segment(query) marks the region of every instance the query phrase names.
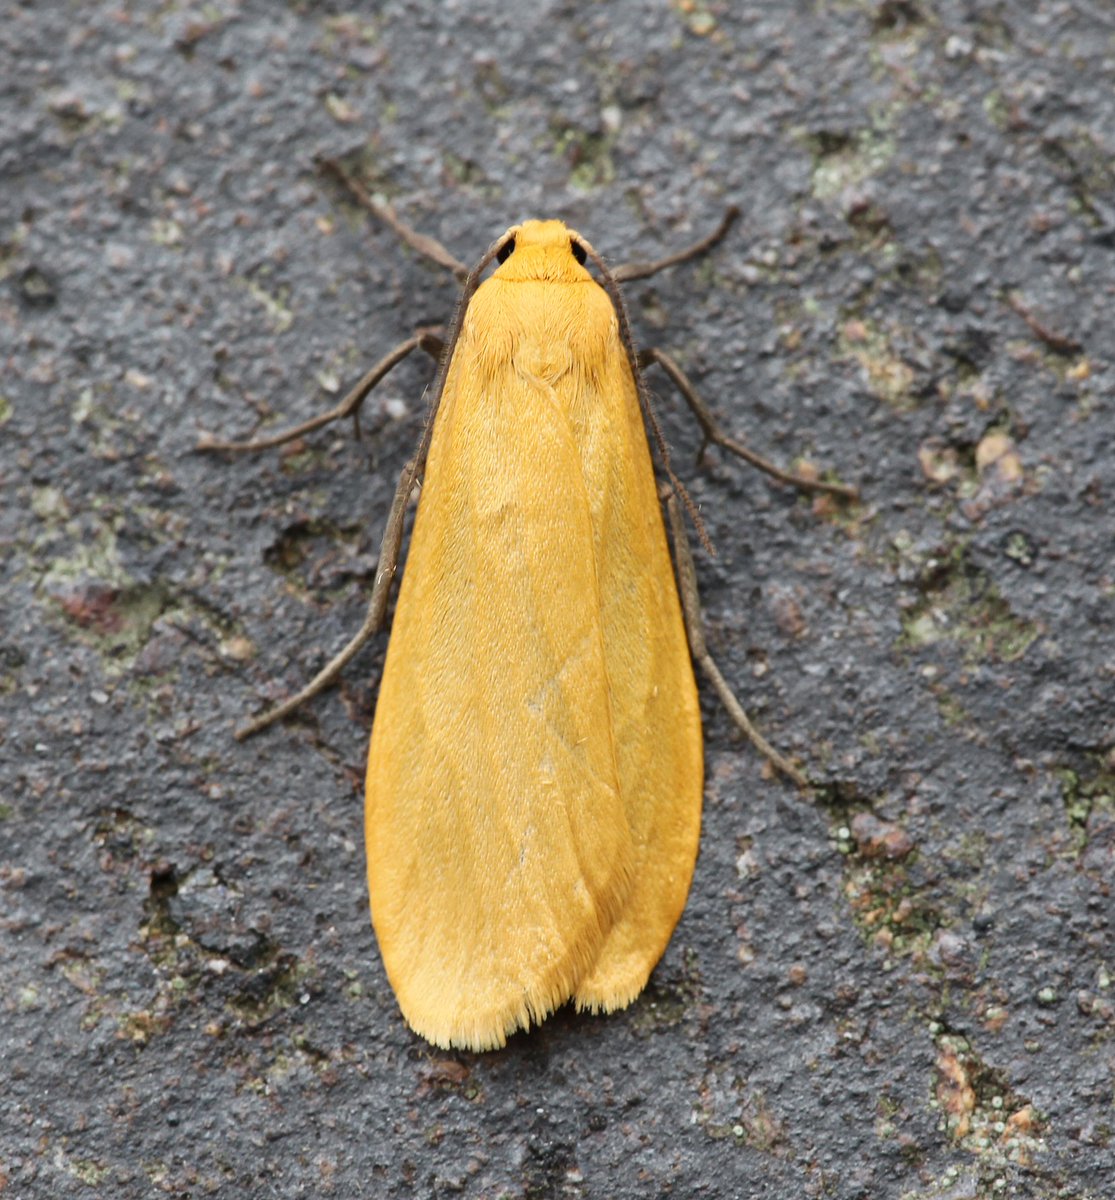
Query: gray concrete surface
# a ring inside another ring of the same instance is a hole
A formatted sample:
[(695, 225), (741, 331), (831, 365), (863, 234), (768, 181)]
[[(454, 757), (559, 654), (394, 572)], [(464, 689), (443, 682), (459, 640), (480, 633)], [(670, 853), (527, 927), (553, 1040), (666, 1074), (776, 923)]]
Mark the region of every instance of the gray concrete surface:
[[(528, 17), (489, 0), (349, 6), (303, 2), (68, 3), (8, 3), (0, 30), (0, 1196), (7, 1197), (579, 1197), (1090, 1198), (1115, 1196), (1114, 620), (1115, 11), (1106, 0), (534, 4)], [(447, 318), (455, 290), (314, 172), (317, 154), (341, 155), (409, 219), (469, 260), (520, 217), (560, 215), (618, 261), (680, 246), (739, 203), (743, 223), (710, 259), (628, 288), (636, 336), (674, 352), (726, 423), (771, 457), (807, 460), (863, 487), (860, 507), (813, 506), (714, 452), (706, 454), (663, 382), (654, 382), (677, 468), (700, 504), (719, 555), (698, 564), (715, 653), (766, 733), (828, 783), (816, 806), (768, 774), (706, 696), (707, 782), (702, 852), (688, 908), (648, 991), (628, 1012), (596, 1020), (565, 1012), (493, 1055), (443, 1054), (416, 1040), (400, 1022), (366, 916), (360, 783), (383, 638), (298, 720), (239, 746), (232, 724), (304, 682), (359, 624), (390, 491), (421, 426), (427, 367), (403, 366), (367, 407), (362, 441), (332, 430), (284, 452), (233, 462), (190, 453), (199, 429), (241, 433), (312, 415), (415, 326)]]

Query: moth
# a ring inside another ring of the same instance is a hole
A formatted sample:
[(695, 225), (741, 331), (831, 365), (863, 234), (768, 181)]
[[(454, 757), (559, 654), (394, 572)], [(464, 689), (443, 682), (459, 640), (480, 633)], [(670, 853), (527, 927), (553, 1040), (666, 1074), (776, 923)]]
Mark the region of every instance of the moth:
[[(579, 1009), (608, 1012), (626, 1006), (643, 990), (684, 909), (698, 851), (703, 787), (702, 733), (693, 661), (700, 665), (740, 726), (777, 768), (805, 787), (806, 777), (759, 736), (707, 652), (682, 510), (686, 498), (664, 455), (662, 484), (656, 478), (647, 429), (661, 442), (640, 374), (652, 362), (664, 369), (694, 409), (708, 437), (794, 486), (850, 496), (846, 486), (785, 474), (722, 433), (673, 359), (659, 350), (636, 353), (618, 284), (703, 253), (725, 233), (735, 213), (713, 235), (670, 259), (610, 271), (588, 241), (559, 221), (524, 221), (498, 238), (470, 272), (441, 245), (414, 232), (334, 165), (347, 187), (418, 250), (465, 280), (456, 317), (446, 337), (424, 330), (384, 358), (334, 410), (278, 436), (239, 443), (202, 436), (203, 449), (261, 449), (356, 413), (373, 386), (409, 352), (425, 348), (441, 361), (432, 406), (417, 454), (405, 467), (389, 514), (367, 618), (359, 634), (304, 691), (239, 731), (243, 737), (275, 721), (330, 683), (386, 617), (388, 594), (399, 563), (406, 505), (422, 481), (376, 706), (366, 776), (365, 822), (370, 910), (386, 972), (408, 1025), (437, 1046), (490, 1050), (571, 1000)], [(677, 560), (676, 573), (661, 509), (664, 498)]]

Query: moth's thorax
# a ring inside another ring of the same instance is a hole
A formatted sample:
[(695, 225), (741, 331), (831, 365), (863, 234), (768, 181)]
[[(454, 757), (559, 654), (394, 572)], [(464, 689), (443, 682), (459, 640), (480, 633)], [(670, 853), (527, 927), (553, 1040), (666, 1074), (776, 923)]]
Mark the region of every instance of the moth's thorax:
[(583, 381), (605, 372), (615, 355), (624, 355), (615, 310), (606, 292), (586, 273), (585, 283), (535, 279), (507, 280), (497, 272), (482, 284), (469, 302), (454, 356), (481, 380), (495, 379), (508, 368), (543, 385), (554, 385), (560, 377), (571, 373)]
[(559, 220), (528, 220), (510, 230), (514, 237), (514, 248), (493, 274), (493, 278), (506, 282), (545, 282), (564, 283), (591, 282), (593, 278), (573, 253), (574, 239), (580, 240), (578, 235)]
[(560, 221), (527, 221), (507, 231), (514, 244), (498, 268), (481, 284), (470, 299), (454, 353), (454, 364), (486, 386), (508, 370), (543, 387), (554, 387), (562, 378), (573, 377), (582, 384), (607, 372), (614, 355), (623, 355), (615, 309), (609, 296), (577, 258), (581, 239)]

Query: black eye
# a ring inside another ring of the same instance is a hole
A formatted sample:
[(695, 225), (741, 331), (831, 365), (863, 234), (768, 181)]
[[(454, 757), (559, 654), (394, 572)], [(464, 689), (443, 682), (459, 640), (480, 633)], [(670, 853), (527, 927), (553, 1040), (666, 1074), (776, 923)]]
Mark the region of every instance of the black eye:
[(574, 257), (579, 264), (584, 265), (587, 257), (585, 249), (578, 241), (571, 239), (571, 251)]
[(501, 265), (514, 252), (516, 243), (513, 236), (500, 248), (497, 254), (497, 260)]

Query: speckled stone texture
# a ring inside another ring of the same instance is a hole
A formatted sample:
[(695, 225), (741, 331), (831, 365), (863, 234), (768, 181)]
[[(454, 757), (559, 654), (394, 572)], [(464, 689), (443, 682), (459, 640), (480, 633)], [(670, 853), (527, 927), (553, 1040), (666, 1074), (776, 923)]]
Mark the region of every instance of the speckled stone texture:
[[(0, 26), (0, 1188), (7, 1197), (822, 1197), (844, 1200), (1106, 1199), (1114, 1188), (1115, 872), (1115, 387), (1115, 12), (1106, 0), (534, 3), (528, 15), (490, 0), (370, 5), (219, 0), (206, 4), (9, 2)], [(497, 1054), (444, 1054), (413, 1038), (399, 1018), (367, 920), (360, 785), (383, 637), (298, 719), (237, 745), (233, 724), (302, 685), (360, 624), (390, 493), (421, 428), (430, 366), (408, 361), (368, 401), (359, 442), (341, 427), (248, 459), (193, 454), (197, 433), (272, 430), (320, 411), (414, 327), (448, 319), (456, 290), (314, 169), (317, 155), (340, 156), (415, 225), (471, 261), (513, 220), (560, 215), (616, 261), (668, 252), (712, 227), (730, 202), (745, 219), (712, 256), (627, 289), (637, 339), (673, 352), (726, 424), (761, 452), (860, 483), (862, 505), (812, 504), (701, 444), (662, 376), (650, 377), (674, 457), (719, 553), (698, 562), (713, 651), (764, 732), (827, 785), (812, 805), (768, 771), (708, 695), (706, 825), (689, 907), (644, 997), (608, 1019), (562, 1013)]]

